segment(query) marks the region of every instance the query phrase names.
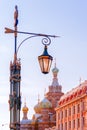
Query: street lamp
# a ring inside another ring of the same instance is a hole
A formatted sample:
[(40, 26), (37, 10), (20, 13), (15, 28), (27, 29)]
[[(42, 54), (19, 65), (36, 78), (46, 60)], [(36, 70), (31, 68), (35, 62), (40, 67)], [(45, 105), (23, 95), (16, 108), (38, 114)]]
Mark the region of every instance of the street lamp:
[[(18, 51), (22, 44), (27, 40), (31, 38), (38, 37), (43, 37), (42, 42), (42, 43), (44, 46), (44, 50), (43, 54), (38, 57), (38, 59), (41, 69), (42, 73), (46, 74), (49, 73), (51, 65), (53, 58), (52, 56), (48, 54), (47, 50), (47, 46), (50, 45), (51, 41), (50, 37), (51, 38), (55, 38), (60, 36), (41, 34), (26, 32), (19, 31), (17, 30), (18, 20), (18, 10), (17, 6), (15, 6), (14, 19), (15, 21), (14, 26), (14, 30), (9, 28), (5, 28), (5, 33), (13, 33), (14, 35), (15, 40), (14, 51), (14, 58), (13, 62), (10, 63), (10, 91), (9, 100), (10, 116), (10, 130), (20, 130), (20, 117), (21, 101), (20, 89), (21, 73), (21, 65), (20, 61), (17, 57)], [(26, 38), (17, 46), (17, 35), (18, 33), (23, 34), (28, 34), (30, 35)]]
[(47, 49), (47, 45), (45, 45), (43, 54), (39, 56), (38, 57), (39, 62), (42, 73), (46, 74), (49, 73), (52, 62), (53, 58), (52, 56), (48, 54)]

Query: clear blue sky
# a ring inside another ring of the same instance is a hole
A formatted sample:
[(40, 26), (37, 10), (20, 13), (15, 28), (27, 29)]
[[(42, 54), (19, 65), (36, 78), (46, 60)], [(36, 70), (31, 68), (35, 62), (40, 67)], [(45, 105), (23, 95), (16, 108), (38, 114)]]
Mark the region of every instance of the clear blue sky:
[[(1, 130), (5, 130), (7, 126), (6, 125), (2, 127), (1, 124), (5, 123), (9, 123), (9, 110), (8, 101), (10, 89), (9, 77), (10, 72), (9, 69), (10, 61), (13, 60), (14, 46), (14, 36), (11, 34), (5, 34), (4, 32), (4, 28), (7, 27), (13, 28), (14, 22), (14, 9), (15, 5), (18, 5), (19, 15), (19, 19), (18, 30), (31, 32), (42, 33), (57, 35), (61, 36), (61, 38), (53, 39), (51, 44), (48, 48), (48, 50), (49, 54), (56, 58), (56, 64), (60, 71), (59, 72), (59, 82), (62, 86), (62, 89), (65, 93), (78, 85), (81, 76), (82, 82), (87, 79), (87, 0), (51, 0), (29, 0), (25, 1), (17, 0), (11, 1), (13, 0), (1, 0), (0, 3), (0, 17), (1, 15), (0, 22), (0, 76), (0, 98), (0, 128)], [(23, 45), (19, 51), (18, 56), (21, 60), (22, 68), (21, 72), (22, 78), (21, 86), (22, 98), (22, 108), (24, 104), (24, 98), (26, 98), (27, 105), (29, 108), (29, 118), (31, 118), (31, 114), (33, 113), (32, 109), (33, 107), (37, 102), (38, 93), (40, 94), (40, 98), (43, 99), (44, 95), (44, 93), (45, 87), (48, 92), (48, 86), (51, 85), (52, 81), (52, 72), (51, 72), (47, 75), (43, 75), (40, 71), (40, 70), (37, 58), (43, 51), (43, 46), (41, 43), (41, 38), (34, 38), (29, 40)], [(18, 45), (23, 39), (27, 37), (23, 35), (18, 35)], [(53, 61), (52, 67), (51, 70), (54, 66), (54, 62)]]

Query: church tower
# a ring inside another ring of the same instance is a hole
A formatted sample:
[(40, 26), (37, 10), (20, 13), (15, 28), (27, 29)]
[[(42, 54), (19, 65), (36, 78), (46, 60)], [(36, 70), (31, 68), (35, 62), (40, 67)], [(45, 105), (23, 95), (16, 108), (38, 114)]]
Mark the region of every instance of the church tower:
[(55, 108), (56, 108), (58, 102), (60, 98), (63, 94), (62, 90), (62, 86), (59, 84), (58, 79), (58, 73), (59, 71), (57, 67), (56, 68), (56, 64), (55, 62), (54, 68), (52, 70), (53, 75), (53, 79), (52, 83), (49, 87), (49, 90), (47, 94), (46, 92), (46, 96), (48, 100), (52, 103), (52, 107)]

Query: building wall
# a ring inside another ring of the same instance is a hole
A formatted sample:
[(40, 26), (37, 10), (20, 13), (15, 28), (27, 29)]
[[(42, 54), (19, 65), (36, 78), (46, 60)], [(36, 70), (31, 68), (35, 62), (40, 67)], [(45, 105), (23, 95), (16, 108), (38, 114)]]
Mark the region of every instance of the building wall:
[(56, 109), (56, 128), (59, 130), (87, 130), (87, 81), (86, 81), (80, 86), (79, 86), (70, 92), (68, 94), (64, 95), (64, 99), (63, 96), (60, 100), (58, 105), (59, 105)]

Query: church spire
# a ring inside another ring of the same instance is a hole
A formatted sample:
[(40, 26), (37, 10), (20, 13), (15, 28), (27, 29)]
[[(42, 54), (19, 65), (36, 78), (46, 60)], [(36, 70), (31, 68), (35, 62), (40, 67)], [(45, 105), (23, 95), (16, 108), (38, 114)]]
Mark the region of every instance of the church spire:
[(56, 66), (56, 60), (55, 58), (54, 68), (52, 70), (54, 79), (55, 78), (57, 78), (57, 73), (58, 75), (59, 70)]
[(55, 58), (54, 68), (52, 70), (53, 76), (53, 80), (51, 86), (49, 87), (49, 91), (54, 92), (61, 92), (61, 85), (59, 85), (58, 80), (58, 74), (59, 70), (56, 66), (56, 60)]

